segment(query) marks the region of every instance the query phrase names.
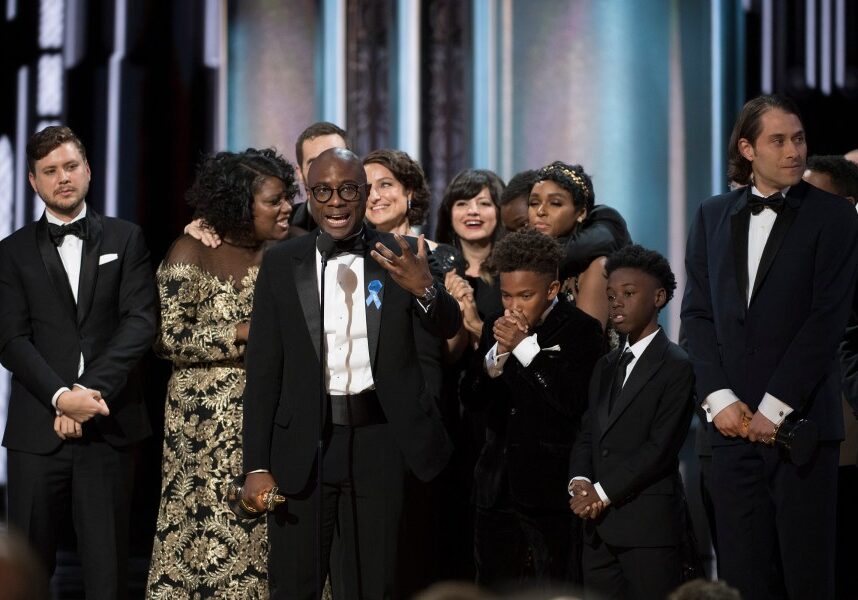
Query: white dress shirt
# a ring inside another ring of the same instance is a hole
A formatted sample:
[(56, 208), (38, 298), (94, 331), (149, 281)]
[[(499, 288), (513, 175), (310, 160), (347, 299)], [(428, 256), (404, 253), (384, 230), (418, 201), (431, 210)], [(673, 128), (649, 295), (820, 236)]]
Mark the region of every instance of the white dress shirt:
[[(657, 328), (654, 332), (642, 338), (630, 346), (627, 340), (623, 352), (631, 352), (633, 356), (632, 360), (628, 363), (623, 383), (624, 386), (637, 363), (639, 359), (655, 337), (659, 332), (661, 328)], [(599, 482), (595, 482), (594, 486), (600, 498), (607, 507), (610, 503), (610, 500)], [(572, 489), (573, 482), (577, 480), (582, 480), (590, 482), (589, 478), (581, 476), (572, 477), (568, 485), (568, 489), (570, 496), (574, 496)]]
[[(325, 328), (327, 375), (326, 387), (328, 393), (336, 395), (356, 394), (374, 387), (369, 351), (366, 310), (381, 310), (372, 305), (367, 309), (365, 301), (364, 257), (353, 254), (342, 254), (328, 260), (325, 272)], [(317, 281), (320, 281), (321, 268), (320, 255), (316, 249)]]
[[(73, 235), (66, 235), (56, 248), (65, 271), (75, 302), (77, 302), (83, 247), (83, 240)], [(85, 218), (87, 210), (85, 201), (81, 212), (69, 222), (64, 222), (49, 211), (45, 210), (45, 216), (48, 223), (62, 226)], [(69, 387), (62, 387), (56, 391), (51, 400), (53, 407), (57, 410), (56, 401), (63, 392), (70, 391)], [(79, 359), (78, 377), (84, 372), (84, 358), (82, 352)]]
[[(748, 281), (747, 294), (745, 301), (749, 305), (761, 258), (766, 244), (777, 216), (771, 208), (764, 208), (759, 214), (750, 216), (748, 240)], [(724, 388), (713, 392), (706, 397), (701, 405), (705, 411), (708, 422), (712, 422), (716, 415), (728, 406), (740, 400), (730, 388)], [(766, 392), (758, 407), (758, 411), (778, 427), (793, 410), (790, 406)], [(765, 197), (755, 186), (751, 186), (751, 193), (758, 197)], [(780, 190), (785, 198), (790, 187)]]

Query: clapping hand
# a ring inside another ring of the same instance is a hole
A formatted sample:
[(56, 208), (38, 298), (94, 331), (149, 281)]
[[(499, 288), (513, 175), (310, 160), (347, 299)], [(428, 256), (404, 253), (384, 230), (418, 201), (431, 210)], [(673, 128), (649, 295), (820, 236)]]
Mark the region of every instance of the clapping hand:
[(493, 329), (493, 333), (498, 345), (498, 354), (503, 354), (512, 351), (521, 341), (527, 337), (529, 329), (526, 319), (521, 311), (516, 311), (507, 309), (502, 317), (498, 318), (495, 322)]
[(451, 270), (445, 274), (445, 287), (451, 296), (456, 299), (458, 303), (463, 316), (463, 324), (466, 330), (472, 334), (478, 340), (482, 333), (483, 322), (479, 315), (474, 298), (474, 290), (467, 280), (457, 274), (455, 271)]

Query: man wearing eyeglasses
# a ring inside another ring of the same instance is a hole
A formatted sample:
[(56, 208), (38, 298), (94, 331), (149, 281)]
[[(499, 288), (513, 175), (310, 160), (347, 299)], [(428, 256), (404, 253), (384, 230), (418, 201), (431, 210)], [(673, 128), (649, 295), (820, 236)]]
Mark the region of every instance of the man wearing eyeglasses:
[[(244, 502), (258, 512), (267, 510), (266, 496), (275, 485), (288, 501), (268, 514), (270, 551), (269, 572), (272, 598), (313, 599), (329, 571), (335, 598), (391, 598), (406, 468), (425, 481), (439, 474), (452, 450), (431, 391), (424, 380), (413, 335), (416, 320), (441, 338), (452, 337), (462, 322), (457, 302), (430, 276), (423, 237), (415, 241), (365, 228), (363, 222), (369, 188), (361, 161), (351, 151), (337, 148), (321, 153), (309, 168), (307, 185), (310, 208), (322, 231), (335, 240), (325, 267), (324, 324), (320, 315), (321, 256), (315, 234), (284, 242), (266, 253), (256, 283), (251, 332), (246, 355), (247, 383), (244, 398)], [(316, 517), (319, 490), (315, 460), (319, 435), (320, 409), (323, 424), (321, 571), (317, 572)], [(319, 388), (320, 356), (324, 367), (324, 396)], [(320, 327), (326, 338), (319, 349)]]

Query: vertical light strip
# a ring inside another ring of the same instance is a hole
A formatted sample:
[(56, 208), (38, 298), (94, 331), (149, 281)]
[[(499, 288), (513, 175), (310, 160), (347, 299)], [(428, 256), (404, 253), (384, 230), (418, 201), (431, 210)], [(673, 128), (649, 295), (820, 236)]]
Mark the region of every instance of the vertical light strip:
[(835, 84), (841, 89), (846, 86), (846, 0), (836, 0), (835, 9)]
[(63, 49), (64, 55), (64, 65), (67, 70), (77, 66), (83, 58), (85, 51), (84, 37), (85, 33), (84, 29), (86, 20), (84, 12), (85, 8), (81, 2), (67, 2), (65, 10), (65, 20)]
[(204, 63), (206, 67), (215, 70), (216, 84), (212, 125), (213, 129), (212, 142), (215, 150), (225, 150), (227, 142), (226, 138), (227, 118), (227, 32), (226, 27), (227, 13), (226, 0), (206, 0), (205, 6)]
[(820, 55), (821, 59), (820, 89), (824, 95), (831, 95), (832, 75), (831, 70), (832, 64), (832, 43), (831, 0), (821, 0), (821, 33), (820, 37), (821, 49)]
[(397, 106), (396, 125), (397, 148), (408, 153), (415, 160), (420, 161), (420, 101), (421, 97), (420, 74), (420, 0), (397, 0), (397, 7)]
[(723, 50), (723, 22), (722, 18), (723, 0), (712, 0), (710, 5), (711, 11), (710, 17), (711, 93), (711, 187), (713, 195), (721, 193), (725, 176), (724, 167), (723, 116), (724, 104), (724, 70), (722, 54)]
[(329, 121), (343, 127), (348, 127), (346, 120), (346, 25), (347, 19), (346, 0), (323, 0), (322, 13), (322, 79), (319, 83), (322, 97), (322, 120)]
[(496, 155), (497, 91), (496, 82), (496, 29), (495, 0), (473, 0), (473, 36), (474, 40), (473, 55), (473, 101), (473, 167), (478, 168), (495, 169)]
[[(670, 8), (669, 75), (668, 148), (668, 259), (673, 267), (680, 296), (684, 291), (686, 279), (684, 265), (686, 230), (686, 147), (683, 90), (681, 35), (680, 29), (678, 0), (672, 0)], [(679, 335), (681, 302), (670, 303), (668, 314), (668, 330), (673, 340), (677, 340)]]
[(14, 20), (17, 16), (17, 0), (7, 0), (6, 5), (6, 20), (10, 21)]
[(108, 80), (107, 119), (107, 141), (106, 145), (104, 213), (108, 216), (117, 216), (118, 212), (119, 149), (120, 137), (121, 72), (121, 64), (124, 58), (126, 41), (126, 0), (116, 0), (114, 7), (115, 11), (114, 28), (114, 47), (109, 62)]
[(805, 74), (806, 84), (808, 88), (815, 88), (817, 84), (817, 79), (816, 66), (817, 61), (816, 48), (817, 46), (816, 33), (817, 26), (816, 21), (816, 0), (806, 0), (805, 9), (806, 14), (805, 21)]
[(28, 188), (28, 170), (26, 162), (26, 143), (28, 138), (27, 113), (29, 97), (28, 91), (29, 73), (27, 66), (23, 66), (18, 70), (17, 87), (16, 141), (15, 146), (15, 208), (14, 212), (15, 220), (15, 231), (25, 225), (25, 195)]
[(762, 25), (761, 48), (761, 88), (763, 93), (768, 94), (772, 93), (773, 87), (773, 20), (774, 16), (773, 13), (772, 0), (763, 0), (762, 5), (762, 13), (761, 17)]
[(501, 0), (501, 16), (500, 51), (502, 55), (501, 61), (500, 126), (500, 174), (506, 181), (513, 176), (513, 74), (513, 46), (514, 42), (513, 33), (513, 19), (512, 0)]

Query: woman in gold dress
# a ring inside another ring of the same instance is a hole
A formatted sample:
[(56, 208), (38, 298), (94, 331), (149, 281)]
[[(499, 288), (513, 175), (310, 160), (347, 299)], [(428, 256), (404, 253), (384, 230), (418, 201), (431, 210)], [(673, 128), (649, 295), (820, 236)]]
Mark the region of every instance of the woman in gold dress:
[(196, 213), (225, 242), (213, 249), (185, 234), (175, 241), (157, 272), (161, 306), (161, 324), (155, 352), (174, 363), (166, 400), (161, 502), (147, 586), (147, 599), (268, 598), (266, 520), (240, 521), (230, 512), (223, 497), (230, 480), (242, 471), (242, 395), (245, 383), (243, 357), (248, 334), (255, 279), (266, 246), (287, 236), (292, 202), (297, 190), (293, 168), (272, 150), (249, 149), (239, 154), (221, 152), (205, 159), (187, 196)]

